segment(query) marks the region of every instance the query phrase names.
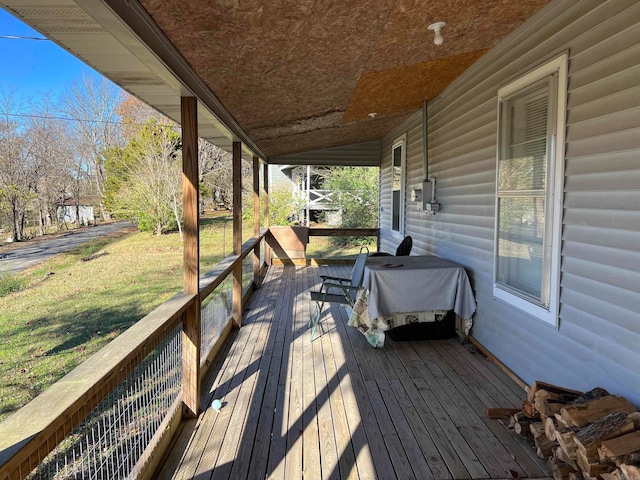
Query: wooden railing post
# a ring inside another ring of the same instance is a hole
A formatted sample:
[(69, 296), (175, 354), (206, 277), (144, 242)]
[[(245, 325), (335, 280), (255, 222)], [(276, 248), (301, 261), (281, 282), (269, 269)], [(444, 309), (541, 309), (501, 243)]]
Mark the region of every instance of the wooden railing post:
[[(266, 162), (263, 166), (263, 178), (264, 200), (263, 202), (264, 206), (264, 227), (268, 229), (270, 225), (269, 216), (269, 174), (268, 165)], [(271, 251), (268, 245), (265, 243), (265, 262), (267, 265), (271, 265)]]
[[(253, 158), (253, 213), (254, 221), (253, 236), (256, 238), (260, 236), (260, 172), (259, 157), (255, 156)], [(261, 247), (259, 242), (254, 249), (254, 273), (253, 278), (256, 288), (260, 288), (260, 257)]]
[(183, 334), (182, 338), (183, 360), (183, 401), (186, 408), (185, 416), (198, 416), (200, 399), (200, 358), (201, 338), (199, 290), (199, 191), (198, 156), (197, 101), (195, 97), (181, 97), (181, 104), (183, 179), (182, 185), (183, 195), (184, 227), (183, 231), (184, 269), (184, 293), (189, 294), (196, 294), (196, 301), (183, 313)]
[[(233, 142), (232, 154), (233, 202), (233, 251), (234, 255), (240, 255), (242, 247), (242, 173), (241, 169), (242, 155), (242, 142)], [(233, 269), (233, 317), (234, 327), (239, 328), (242, 324), (242, 260), (235, 261)]]

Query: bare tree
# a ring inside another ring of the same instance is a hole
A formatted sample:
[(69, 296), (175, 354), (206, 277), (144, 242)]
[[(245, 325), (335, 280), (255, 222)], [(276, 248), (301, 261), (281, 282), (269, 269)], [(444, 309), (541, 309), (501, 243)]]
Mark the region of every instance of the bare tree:
[[(119, 145), (123, 142), (120, 130), (120, 121), (117, 110), (120, 97), (120, 89), (105, 78), (98, 79), (91, 75), (83, 75), (80, 80), (73, 80), (66, 88), (62, 97), (62, 111), (75, 120), (72, 127), (77, 149), (75, 154), (78, 191), (81, 183), (81, 178), (84, 174), (91, 180), (95, 193), (104, 200), (105, 175), (104, 171), (103, 152), (110, 147)], [(109, 220), (109, 216), (102, 201), (100, 205), (103, 220)]]
[(204, 208), (205, 195), (211, 195), (212, 199), (214, 203), (225, 203), (230, 202), (232, 195), (232, 176), (231, 172), (232, 164), (230, 154), (213, 144), (201, 138), (198, 139), (199, 183), (205, 188), (201, 190), (200, 194), (201, 212)]
[(72, 164), (66, 125), (60, 120), (55, 118), (55, 107), (52, 103), (51, 94), (41, 94), (39, 100), (31, 105), (32, 114), (25, 126), (24, 134), (26, 153), (30, 170), (29, 181), (30, 187), (35, 195), (34, 206), (37, 213), (40, 234), (44, 235), (47, 227), (50, 227), (55, 216), (55, 206), (57, 202), (64, 199), (65, 194), (71, 187), (73, 183), (71, 172)]
[[(233, 187), (232, 166), (232, 155), (200, 137), (199, 142), (199, 165), (200, 183), (205, 186), (207, 191), (212, 195), (214, 202), (223, 204), (228, 208), (232, 206)], [(242, 187), (244, 191), (252, 191), (252, 163), (242, 162)], [(201, 202), (205, 199), (201, 198)]]
[(29, 166), (25, 157), (24, 140), (21, 134), (21, 126), (17, 120), (15, 114), (22, 111), (24, 103), (21, 97), (17, 95), (14, 89), (5, 90), (0, 88), (0, 211), (11, 221), (12, 238), (16, 241), (21, 241), (24, 237), (25, 218), (29, 201), (32, 199), (32, 193), (29, 187)]

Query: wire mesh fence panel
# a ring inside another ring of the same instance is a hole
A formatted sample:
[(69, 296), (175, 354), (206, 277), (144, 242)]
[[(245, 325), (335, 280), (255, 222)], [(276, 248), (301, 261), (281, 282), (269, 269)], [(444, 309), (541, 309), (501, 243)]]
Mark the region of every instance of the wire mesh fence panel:
[(230, 275), (202, 302), (201, 309), (201, 354), (204, 358), (209, 351), (210, 347), (219, 337), (224, 327), (232, 314), (232, 278)]
[(45, 458), (40, 460), (40, 465), (26, 477), (31, 480), (50, 479), (58, 480), (75, 479), (90, 479), (111, 480), (128, 478), (153, 441), (156, 434), (180, 394), (182, 382), (182, 323), (180, 323), (150, 352), (116, 388), (109, 393), (87, 417), (69, 434), (60, 440), (56, 448)]
[(247, 288), (253, 280), (254, 269), (253, 262), (253, 258), (254, 258), (253, 254), (249, 254), (243, 259), (242, 264), (242, 287), (243, 293)]

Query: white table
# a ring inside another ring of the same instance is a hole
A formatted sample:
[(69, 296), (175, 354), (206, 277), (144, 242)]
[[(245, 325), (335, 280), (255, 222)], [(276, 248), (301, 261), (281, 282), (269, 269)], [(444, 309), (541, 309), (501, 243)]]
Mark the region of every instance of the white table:
[[(399, 257), (369, 257), (365, 269), (363, 283), (363, 290), (358, 296), (349, 324), (357, 327), (362, 331), (373, 346), (381, 346), (384, 341), (384, 330), (401, 325), (402, 318), (410, 318), (414, 321), (433, 321), (435, 314), (452, 310), (459, 316), (465, 319), (470, 319), (476, 309), (475, 298), (467, 274), (463, 267), (452, 262), (435, 256), (417, 256)], [(393, 324), (386, 320), (392, 318)], [(419, 312), (427, 312), (420, 316)], [(412, 315), (398, 315), (403, 313)]]

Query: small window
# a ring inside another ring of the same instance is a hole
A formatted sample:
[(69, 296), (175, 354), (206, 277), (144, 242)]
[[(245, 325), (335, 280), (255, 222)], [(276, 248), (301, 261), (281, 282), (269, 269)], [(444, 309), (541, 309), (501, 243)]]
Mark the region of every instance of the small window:
[(496, 193), (495, 259), (494, 272), (494, 296), (510, 303), (553, 325), (557, 325), (559, 285), (561, 223), (564, 165), (564, 143), (567, 67), (567, 58), (565, 54), (499, 90), (498, 139)]
[(404, 230), (404, 209), (405, 187), (405, 162), (406, 152), (405, 154), (406, 134), (395, 141), (392, 147), (392, 203), (391, 230), (403, 234)]

